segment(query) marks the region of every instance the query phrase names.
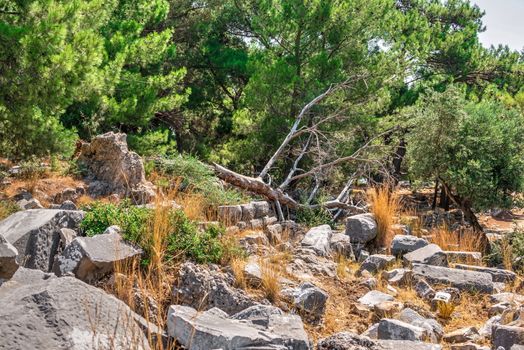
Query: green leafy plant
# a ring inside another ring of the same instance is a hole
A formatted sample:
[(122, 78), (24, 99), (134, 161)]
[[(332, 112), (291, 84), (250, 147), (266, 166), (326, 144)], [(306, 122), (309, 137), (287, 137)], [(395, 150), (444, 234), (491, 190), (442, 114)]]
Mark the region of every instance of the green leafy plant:
[(296, 222), (304, 224), (309, 227), (317, 226), (327, 224), (334, 228), (333, 218), (330, 213), (327, 209), (323, 208), (318, 208), (300, 207), (296, 212)]

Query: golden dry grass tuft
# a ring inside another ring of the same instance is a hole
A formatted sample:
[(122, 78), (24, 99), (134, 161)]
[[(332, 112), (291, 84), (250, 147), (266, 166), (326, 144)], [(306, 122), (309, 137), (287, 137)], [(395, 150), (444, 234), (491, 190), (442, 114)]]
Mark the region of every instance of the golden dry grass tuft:
[(387, 185), (371, 189), (367, 192), (367, 198), (378, 226), (378, 234), (375, 242), (377, 246), (384, 247), (389, 247), (390, 243), (394, 236), (394, 233), (391, 228), (395, 221), (395, 217), (399, 211), (400, 205), (399, 197), (395, 192), (391, 191)]
[(444, 251), (458, 251), (477, 252), (481, 252), (482, 241), (480, 235), (472, 230), (464, 230), (460, 232), (456, 231), (451, 231), (447, 226), (442, 226), (432, 230), (430, 233), (432, 236), (432, 242), (440, 246)]
[(238, 258), (233, 258), (230, 262), (230, 266), (234, 277), (234, 279), (235, 277), (234, 286), (238, 288), (246, 289), (247, 285), (247, 281), (244, 273), (244, 269), (246, 265), (246, 261), (244, 259)]
[(513, 266), (513, 248), (511, 243), (509, 237), (506, 236), (500, 240), (500, 250), (502, 258), (502, 263), (505, 269), (510, 270), (512, 270)]
[(272, 263), (266, 262), (262, 262), (260, 268), (261, 266), (261, 290), (263, 291), (264, 295), (270, 302), (275, 303), (279, 301), (280, 297), (280, 279), (281, 275), (278, 269), (274, 267)]

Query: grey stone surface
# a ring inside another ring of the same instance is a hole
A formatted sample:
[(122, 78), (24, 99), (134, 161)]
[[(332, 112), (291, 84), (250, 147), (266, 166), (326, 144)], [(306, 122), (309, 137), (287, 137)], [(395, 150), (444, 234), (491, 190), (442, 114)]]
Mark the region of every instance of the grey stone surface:
[(435, 266), (420, 264), (413, 264), (413, 275), (415, 279), (422, 278), (431, 284), (442, 284), (449, 285), (458, 289), (490, 294), (493, 292), (493, 283), (491, 275), (486, 273)]
[(391, 254), (395, 256), (401, 256), (421, 248), (429, 244), (429, 242), (423, 238), (419, 238), (415, 236), (405, 235), (395, 235), (391, 243)]
[(425, 343), (416, 341), (398, 340), (379, 340), (378, 343), (381, 350), (440, 350), (443, 348), (439, 344)]
[(363, 305), (370, 307), (372, 307), (385, 301), (393, 301), (394, 299), (392, 296), (379, 291), (374, 290), (365, 294), (365, 295), (358, 299), (358, 302)]
[(83, 211), (73, 211), (49, 209), (32, 209), (15, 213), (0, 222), (0, 234), (18, 250), (18, 262), (25, 267), (39, 269), (43, 271), (50, 271), (60, 243), (60, 229), (64, 228), (77, 229), (84, 215)]
[(59, 209), (66, 210), (76, 210), (78, 209), (76, 205), (72, 201), (68, 200), (66, 200), (60, 205)]
[(480, 266), (470, 265), (456, 264), (454, 268), (486, 273), (491, 274), (493, 282), (499, 282), (510, 283), (515, 281), (517, 275), (513, 272), (508, 270)]
[(448, 343), (462, 343), (470, 341), (473, 341), (477, 339), (479, 335), (478, 331), (476, 327), (467, 327), (455, 330), (444, 335), (443, 340)]
[(332, 253), (341, 255), (347, 258), (354, 260), (355, 258), (349, 236), (341, 233), (332, 233), (330, 240), (330, 248)]
[(266, 201), (254, 201), (256, 202), (252, 202), (255, 212), (255, 218), (263, 218), (271, 214), (270, 211), (270, 206), (268, 202)]
[(22, 199), (17, 202), (18, 206), (23, 210), (34, 209), (42, 209), (44, 208), (40, 202), (36, 198), (33, 198), (29, 199)]
[(214, 266), (207, 267), (187, 262), (180, 267), (179, 272), (178, 281), (173, 289), (173, 302), (179, 304), (190, 306), (199, 310), (208, 310), (214, 307), (222, 310), (230, 315), (237, 313), (251, 306), (258, 304), (255, 300), (250, 297), (242, 290), (233, 287), (233, 277), (219, 271), (218, 267)]
[(115, 230), (110, 227), (104, 234), (100, 234), (92, 237), (77, 237), (67, 246), (62, 253), (56, 256), (52, 271), (59, 276), (63, 276), (72, 273), (78, 278), (88, 283), (92, 283), (109, 274), (114, 271), (115, 264), (127, 264), (132, 258), (137, 258), (142, 254), (142, 250), (128, 244), (122, 238)]
[(375, 254), (368, 257), (360, 266), (359, 271), (365, 270), (370, 272), (375, 273), (386, 268), (391, 265), (395, 262), (395, 257), (391, 255)]
[(223, 223), (227, 226), (235, 225), (242, 220), (242, 207), (239, 205), (225, 205), (223, 206), (219, 206), (217, 210), (218, 216), (219, 221)]
[(505, 349), (511, 349), (515, 345), (524, 345), (524, 328), (522, 327), (503, 325), (494, 325), (492, 328), (492, 344), (494, 349), (499, 349), (497, 348), (502, 347)]
[(225, 314), (211, 310), (199, 312), (190, 307), (179, 305), (172, 305), (169, 310), (167, 322), (168, 334), (188, 350), (203, 350), (220, 349), (224, 350), (253, 349), (279, 350), (286, 349), (306, 350), (310, 349), (309, 342), (299, 316), (284, 314), (279, 308), (256, 306), (232, 317), (228, 318)]
[(404, 322), (398, 320), (392, 319), (383, 319), (379, 322), (378, 331), (378, 339), (389, 340), (402, 340), (419, 341), (423, 341), (428, 338), (428, 334), (426, 329)]
[(301, 241), (301, 245), (311, 249), (319, 255), (323, 256), (327, 256), (331, 254), (330, 245), (330, 241), (332, 233), (332, 228), (328, 225), (322, 225), (320, 226), (314, 227), (309, 230)]
[(444, 333), (444, 329), (440, 323), (434, 319), (430, 318), (426, 318), (422, 316), (414, 310), (410, 308), (406, 308), (400, 312), (398, 319), (399, 320), (424, 329), (428, 332), (430, 342), (438, 343), (441, 339)]
[(148, 182), (145, 177), (145, 173), (143, 163), (141, 157), (135, 152), (129, 151), (126, 139), (126, 134), (122, 133), (117, 133), (110, 132), (94, 137), (91, 142), (82, 144), (78, 161), (79, 165), (85, 169), (88, 173), (87, 180), (90, 181), (88, 192), (94, 196), (99, 196), (115, 194), (121, 197), (130, 197), (135, 204), (142, 204), (151, 202), (155, 195), (155, 189), (152, 183)]
[(434, 244), (430, 244), (404, 255), (403, 257), (405, 265), (410, 265), (416, 263), (438, 266), (442, 266), (447, 267), (448, 265), (447, 256), (438, 245)]
[(376, 237), (378, 232), (377, 228), (377, 224), (372, 214), (367, 213), (365, 214), (360, 214), (348, 217), (346, 220), (346, 233), (350, 238), (352, 243), (358, 243), (365, 244), (371, 241)]
[(329, 296), (325, 291), (320, 288), (309, 282), (305, 282), (298, 287), (294, 293), (293, 305), (299, 310), (309, 316), (314, 320), (318, 320), (322, 318), (325, 312), (326, 306), (327, 301)]
[(319, 340), (317, 346), (317, 350), (378, 350), (379, 348), (376, 342), (365, 336), (364, 336), (349, 332), (341, 332), (332, 335), (326, 338)]
[(423, 299), (428, 300), (430, 300), (434, 298), (436, 292), (435, 291), (424, 279), (420, 279), (416, 282), (415, 286), (415, 290), (418, 296)]
[(405, 286), (411, 284), (412, 274), (411, 270), (402, 268), (397, 268), (399, 269), (394, 269), (390, 271), (382, 271), (382, 278), (387, 281), (390, 285), (395, 286)]
[(8, 242), (6, 241), (4, 237), (0, 235), (0, 281), (10, 279), (15, 273), (18, 269), (19, 265), (17, 261), (18, 252), (16, 248)]
[(253, 204), (252, 203), (248, 203), (246, 204), (242, 204), (241, 207), (241, 212), (242, 212), (241, 216), (241, 220), (247, 222), (257, 218), (255, 214), (255, 208)]
[(1, 331), (0, 342), (0, 349), (71, 349), (75, 350), (98, 349), (149, 349), (146, 337), (138, 323), (140, 317), (134, 313), (121, 301), (99, 289), (86, 284), (79, 280), (71, 277), (57, 278), (37, 270), (20, 268), (12, 279), (2, 284), (0, 290), (0, 327)]

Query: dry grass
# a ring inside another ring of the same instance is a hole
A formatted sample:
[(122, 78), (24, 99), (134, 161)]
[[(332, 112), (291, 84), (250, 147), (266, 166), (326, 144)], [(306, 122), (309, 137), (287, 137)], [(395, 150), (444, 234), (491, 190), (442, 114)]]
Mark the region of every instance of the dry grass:
[(450, 230), (445, 226), (434, 228), (431, 232), (432, 238), (432, 242), (440, 246), (444, 251), (458, 251), (477, 252), (481, 252), (481, 238), (478, 234), (471, 230), (465, 230), (461, 232), (453, 231)]
[(336, 269), (337, 277), (341, 280), (346, 281), (350, 280), (356, 270), (358, 270), (359, 265), (355, 262), (341, 254), (337, 254), (334, 259), (337, 265)]
[(260, 267), (261, 269), (261, 288), (265, 296), (270, 302), (275, 303), (279, 301), (280, 297), (280, 279), (281, 275), (278, 269), (268, 262), (262, 262)]
[(378, 226), (378, 234), (375, 242), (378, 247), (389, 247), (390, 243), (394, 236), (394, 232), (391, 230), (391, 226), (395, 223), (395, 217), (399, 211), (400, 203), (398, 195), (394, 192), (390, 190), (388, 186), (386, 185), (381, 187), (370, 189), (367, 194), (367, 198)]
[(502, 261), (504, 268), (508, 270), (512, 270), (513, 266), (513, 249), (509, 237), (506, 236), (500, 240), (500, 249), (502, 257)]
[(233, 258), (230, 262), (230, 266), (235, 279), (234, 286), (238, 288), (246, 289), (247, 285), (247, 281), (244, 273), (244, 269), (246, 265), (246, 261), (243, 259), (237, 258)]
[(462, 293), (460, 302), (456, 305), (453, 313), (449, 319), (441, 319), (445, 332), (449, 332), (458, 329), (470, 326), (474, 326), (478, 328), (481, 328), (489, 318), (488, 312), (489, 310), (489, 296), (469, 293)]
[(438, 299), (437, 304), (437, 316), (443, 319), (450, 319), (455, 309), (455, 305), (452, 303), (448, 303)]
[[(171, 289), (174, 281), (175, 269), (171, 264), (166, 263), (165, 255), (167, 246), (167, 240), (171, 231), (169, 215), (169, 207), (161, 204), (166, 200), (159, 195), (156, 200), (154, 212), (144, 239), (150, 248), (149, 265), (141, 268), (139, 262), (135, 260), (125, 265), (121, 264), (115, 264), (115, 280), (111, 290), (115, 295), (129, 305), (131, 309), (140, 314), (149, 322), (154, 324), (161, 329), (165, 328), (167, 309), (171, 303)], [(174, 349), (174, 344), (164, 344), (157, 339), (157, 334), (151, 334), (149, 329), (147, 336), (152, 349), (159, 350)]]

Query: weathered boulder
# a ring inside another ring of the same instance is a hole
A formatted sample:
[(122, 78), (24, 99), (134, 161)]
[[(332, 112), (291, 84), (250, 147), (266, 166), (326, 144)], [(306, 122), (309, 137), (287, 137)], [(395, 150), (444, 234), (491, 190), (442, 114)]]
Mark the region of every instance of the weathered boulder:
[(280, 309), (269, 306), (255, 306), (231, 317), (219, 310), (213, 309), (203, 312), (199, 312), (190, 307), (179, 305), (172, 305), (169, 310), (167, 322), (168, 334), (186, 349), (191, 350), (201, 350), (220, 349), (225, 350), (248, 349), (255, 349), (280, 350), (285, 349), (310, 350), (310, 344), (299, 316), (295, 315), (285, 314)]
[(432, 284), (441, 284), (450, 285), (461, 290), (466, 290), (489, 294), (493, 293), (493, 283), (491, 275), (486, 273), (435, 266), (420, 264), (413, 264), (412, 272), (415, 279), (422, 278)]
[(405, 235), (395, 235), (391, 243), (390, 251), (392, 255), (397, 256), (401, 256), (405, 254), (409, 253), (426, 246), (430, 243), (423, 238), (419, 238), (415, 236)]
[(38, 199), (34, 198), (33, 198), (26, 200), (27, 199), (22, 199), (17, 202), (17, 204), (22, 210), (35, 209), (44, 209), (44, 208)]
[(59, 209), (64, 210), (76, 210), (78, 209), (75, 203), (69, 200), (66, 200), (68, 201), (64, 201), (60, 206)]
[(252, 204), (254, 208), (255, 218), (263, 218), (269, 215), (270, 215), (270, 206), (268, 202), (266, 201), (254, 201), (256, 202), (252, 202)]
[(423, 299), (428, 300), (430, 300), (434, 298), (435, 294), (435, 290), (423, 279), (419, 279), (416, 283), (415, 286), (415, 290), (418, 296)]
[(147, 339), (138, 322), (144, 321), (123, 302), (101, 290), (72, 277), (57, 278), (39, 271), (20, 268), (10, 280), (2, 284), (0, 288), (0, 328), (2, 332), (0, 339), (0, 349), (7, 349), (149, 349)]
[(430, 318), (426, 318), (422, 316), (414, 310), (410, 308), (406, 308), (402, 310), (399, 316), (399, 320), (424, 329), (426, 330), (429, 336), (429, 339), (431, 342), (438, 343), (442, 337), (444, 333), (443, 327), (439, 322), (434, 319)]
[(277, 224), (274, 224), (266, 225), (264, 231), (271, 244), (276, 245), (282, 242), (282, 238), (283, 228), (281, 224), (275, 223)]
[(368, 257), (361, 265), (358, 272), (365, 270), (372, 273), (375, 273), (386, 268), (391, 265), (395, 262), (395, 257), (390, 255), (375, 254)]
[(304, 282), (293, 292), (293, 303), (294, 307), (311, 319), (315, 321), (321, 319), (325, 312), (327, 300), (329, 296), (325, 291), (309, 282)]
[(394, 269), (390, 271), (382, 271), (382, 278), (387, 281), (390, 285), (395, 286), (401, 286), (410, 285), (412, 278), (412, 274), (411, 270), (402, 268), (397, 268), (399, 269)]
[(419, 341), (423, 341), (428, 338), (428, 334), (426, 329), (416, 326), (412, 325), (408, 323), (393, 319), (386, 319), (388, 318), (380, 320), (378, 328), (378, 339), (391, 340), (402, 340)]
[(91, 142), (82, 144), (78, 161), (79, 165), (87, 171), (87, 180), (90, 182), (88, 192), (93, 196), (101, 196), (115, 194), (121, 197), (129, 197), (137, 204), (142, 204), (150, 202), (155, 196), (155, 189), (153, 185), (146, 180), (143, 162), (140, 156), (134, 152), (128, 150), (126, 138), (126, 134), (122, 133), (117, 133), (110, 132), (94, 137)]
[(227, 226), (235, 225), (242, 220), (242, 207), (239, 205), (225, 205), (217, 207), (217, 212), (219, 221), (223, 223)]
[(403, 257), (405, 265), (410, 265), (414, 263), (424, 264), (436, 266), (448, 266), (447, 256), (438, 245), (434, 244), (430, 244), (404, 255)]
[(336, 264), (332, 259), (320, 256), (314, 251), (308, 248), (300, 247), (293, 252), (294, 258), (286, 267), (286, 271), (291, 274), (296, 276), (301, 279), (308, 280), (314, 279), (314, 278), (319, 276), (334, 277), (336, 276)]
[(310, 229), (302, 240), (301, 243), (302, 246), (313, 250), (319, 255), (323, 256), (327, 256), (331, 254), (330, 245), (330, 241), (332, 233), (332, 228), (328, 225), (321, 225)]
[(4, 237), (0, 235), (0, 284), (2, 280), (6, 280), (11, 278), (19, 268), (19, 264), (16, 260), (18, 253), (17, 249), (7, 241)]
[(494, 349), (498, 349), (501, 347), (505, 349), (511, 349), (513, 345), (524, 345), (524, 327), (511, 326), (507, 325), (494, 325), (492, 328), (492, 344)]
[(138, 258), (142, 254), (141, 250), (125, 242), (114, 227), (110, 227), (104, 233), (91, 237), (77, 237), (67, 246), (61, 254), (56, 256), (52, 271), (58, 276), (73, 274), (78, 278), (88, 283), (92, 283), (109, 274), (114, 271), (115, 264), (120, 264), (124, 265), (134, 258)]
[(77, 229), (84, 215), (83, 211), (74, 211), (47, 209), (36, 209), (17, 212), (0, 222), (0, 236), (2, 236), (18, 250), (18, 262), (25, 267), (42, 270), (47, 272), (51, 270), (55, 255), (57, 254), (60, 242), (60, 229), (64, 228)]
[(516, 274), (514, 272), (507, 270), (480, 266), (470, 265), (456, 264), (454, 268), (486, 273), (491, 274), (493, 282), (499, 282), (510, 283), (514, 282), (516, 278)]
[(476, 327), (466, 327), (459, 329), (455, 330), (444, 335), (443, 340), (448, 343), (462, 343), (470, 341), (474, 341), (479, 335), (478, 331)]
[(515, 302), (520, 304), (524, 304), (524, 296), (520, 294), (508, 292), (502, 292), (504, 293), (500, 293), (494, 294), (489, 297), (491, 303), (511, 303)]
[(353, 260), (355, 259), (351, 242), (349, 236), (341, 233), (333, 233), (331, 236), (329, 244), (330, 244), (330, 248), (332, 252)]
[(358, 300), (359, 303), (365, 306), (373, 308), (376, 305), (383, 302), (388, 301), (393, 301), (394, 299), (392, 296), (379, 291), (373, 290), (374, 291), (370, 291), (360, 298)]
[(260, 286), (262, 282), (262, 271), (259, 263), (253, 259), (250, 261), (248, 261), (244, 267), (243, 272), (247, 282), (249, 285), (255, 287), (255, 288)]
[(346, 219), (346, 233), (350, 238), (352, 243), (358, 243), (365, 244), (369, 242), (375, 238), (378, 233), (377, 224), (372, 214), (368, 213), (364, 214), (360, 214), (351, 216)]
[(199, 310), (208, 310), (215, 307), (231, 315), (232, 315), (258, 303), (250, 297), (242, 290), (233, 287), (233, 277), (227, 274), (222, 273), (217, 266), (206, 267), (187, 262), (180, 267), (179, 271), (178, 282), (173, 289), (173, 301), (178, 304), (190, 306)]
[(398, 349), (405, 350), (440, 350), (443, 348), (439, 344), (427, 343), (423, 343), (418, 341), (400, 340), (379, 340), (378, 342), (381, 350), (400, 350)]

